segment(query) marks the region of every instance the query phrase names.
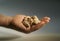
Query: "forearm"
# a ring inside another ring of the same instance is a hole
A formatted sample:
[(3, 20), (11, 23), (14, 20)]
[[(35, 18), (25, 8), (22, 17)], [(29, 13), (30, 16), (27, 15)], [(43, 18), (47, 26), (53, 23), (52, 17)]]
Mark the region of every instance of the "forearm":
[(8, 26), (12, 20), (12, 17), (10, 16), (0, 15), (0, 26)]

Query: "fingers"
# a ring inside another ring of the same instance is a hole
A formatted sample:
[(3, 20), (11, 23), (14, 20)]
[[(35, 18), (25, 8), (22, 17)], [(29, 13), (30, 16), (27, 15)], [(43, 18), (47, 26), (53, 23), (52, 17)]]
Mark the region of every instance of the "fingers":
[(50, 18), (48, 17), (43, 17), (45, 18), (41, 18), (43, 19), (39, 21), (41, 22), (36, 25), (32, 26), (31, 30), (33, 31), (37, 30), (43, 26), (50, 21)]
[(45, 21), (45, 23), (48, 23), (50, 20), (50, 18), (46, 16), (47, 17), (42, 18), (41, 21)]

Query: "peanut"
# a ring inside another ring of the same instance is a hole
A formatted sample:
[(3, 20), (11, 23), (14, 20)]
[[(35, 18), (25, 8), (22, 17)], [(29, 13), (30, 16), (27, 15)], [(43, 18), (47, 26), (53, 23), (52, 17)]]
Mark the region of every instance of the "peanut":
[(26, 16), (23, 21), (23, 24), (27, 27), (29, 27), (35, 24), (38, 24), (40, 22), (37, 16), (31, 16), (33, 17), (27, 16)]
[(28, 21), (23, 21), (23, 23), (26, 27), (30, 27), (30, 25)]
[(37, 16), (33, 16), (32, 18), (33, 20), (33, 24), (38, 24), (40, 21)]

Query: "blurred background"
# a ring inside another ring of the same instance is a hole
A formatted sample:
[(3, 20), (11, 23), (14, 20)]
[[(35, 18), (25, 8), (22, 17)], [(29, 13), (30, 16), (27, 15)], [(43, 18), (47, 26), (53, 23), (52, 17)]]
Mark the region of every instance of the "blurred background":
[[(11, 16), (13, 16), (17, 14), (21, 14), (33, 16), (33, 15), (37, 15), (40, 19), (44, 17), (44, 16), (48, 16), (52, 19), (51, 20), (48, 24), (44, 26), (40, 29), (36, 31), (29, 34), (28, 33), (29, 37), (31, 35), (37, 35), (37, 36), (41, 34), (45, 34), (43, 35), (48, 34), (60, 34), (60, 1), (58, 0), (0, 0), (0, 14)], [(5, 30), (4, 28), (3, 30)], [(13, 33), (13, 32), (12, 31), (12, 33)], [(23, 36), (24, 36), (24, 35), (23, 34)]]

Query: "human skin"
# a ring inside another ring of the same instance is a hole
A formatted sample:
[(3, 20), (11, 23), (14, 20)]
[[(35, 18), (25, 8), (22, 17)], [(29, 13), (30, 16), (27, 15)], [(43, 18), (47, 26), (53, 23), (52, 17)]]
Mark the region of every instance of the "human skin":
[(26, 17), (26, 15), (20, 15), (10, 16), (0, 15), (0, 26), (3, 26), (9, 28), (14, 29), (21, 32), (25, 33), (29, 33), (37, 30), (41, 28), (43, 27), (41, 26), (43, 26), (49, 22), (50, 20), (50, 18), (48, 17), (44, 17), (39, 21), (41, 22), (37, 24), (32, 26), (33, 27), (27, 27), (27, 28), (23, 25), (22, 20), (23, 22), (24, 17)]

